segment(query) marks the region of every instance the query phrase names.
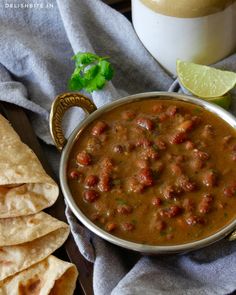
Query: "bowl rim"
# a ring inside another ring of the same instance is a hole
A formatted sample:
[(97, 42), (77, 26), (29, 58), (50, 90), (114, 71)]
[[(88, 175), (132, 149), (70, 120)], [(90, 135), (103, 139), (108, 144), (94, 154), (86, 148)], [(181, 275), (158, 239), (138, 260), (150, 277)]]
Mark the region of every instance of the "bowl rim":
[(60, 183), (62, 191), (67, 203), (74, 214), (80, 221), (84, 225), (95, 234), (109, 242), (116, 245), (145, 254), (162, 254), (186, 252), (198, 249), (209, 245), (225, 237), (236, 229), (236, 218), (218, 231), (208, 237), (188, 243), (173, 245), (150, 245), (133, 242), (119, 238), (107, 232), (95, 224), (88, 218), (84, 214), (79, 208), (74, 200), (67, 183), (67, 162), (72, 148), (79, 135), (85, 127), (101, 115), (104, 111), (109, 111), (119, 106), (130, 102), (148, 99), (161, 99), (185, 101), (204, 108), (220, 117), (235, 129), (236, 129), (236, 118), (230, 113), (218, 106), (201, 99), (186, 95), (172, 92), (154, 91), (156, 92), (148, 92), (140, 93), (123, 97), (112, 102), (108, 103), (101, 107), (81, 121), (73, 131), (69, 137), (67, 142), (62, 152), (59, 171)]

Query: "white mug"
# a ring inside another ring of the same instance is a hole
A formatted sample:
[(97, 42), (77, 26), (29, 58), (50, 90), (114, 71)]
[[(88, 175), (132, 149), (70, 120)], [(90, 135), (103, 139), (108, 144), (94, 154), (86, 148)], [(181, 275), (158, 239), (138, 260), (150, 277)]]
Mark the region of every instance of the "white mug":
[(176, 74), (176, 60), (179, 59), (208, 65), (217, 62), (232, 53), (236, 48), (236, 0), (132, 0), (132, 21), (137, 34), (144, 45), (153, 56), (166, 70), (174, 75)]

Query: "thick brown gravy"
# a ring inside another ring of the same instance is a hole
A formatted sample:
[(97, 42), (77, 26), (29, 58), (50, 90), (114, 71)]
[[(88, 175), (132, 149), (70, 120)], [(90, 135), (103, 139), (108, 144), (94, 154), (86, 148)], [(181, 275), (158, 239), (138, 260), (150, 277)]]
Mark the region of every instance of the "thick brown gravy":
[(160, 100), (150, 99), (144, 101), (129, 103), (107, 112), (82, 131), (71, 152), (68, 164), (68, 181), (71, 192), (76, 202), (85, 215), (100, 227), (116, 236), (127, 240), (150, 245), (172, 245), (190, 242), (204, 238), (216, 232), (231, 222), (236, 216), (236, 131), (219, 117), (202, 108), (189, 103), (170, 100)]

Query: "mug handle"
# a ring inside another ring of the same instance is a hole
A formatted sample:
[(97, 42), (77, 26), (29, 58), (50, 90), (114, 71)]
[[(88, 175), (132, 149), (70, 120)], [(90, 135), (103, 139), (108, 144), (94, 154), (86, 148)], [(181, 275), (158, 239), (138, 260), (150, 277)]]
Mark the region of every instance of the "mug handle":
[(49, 118), (49, 122), (50, 132), (55, 145), (59, 151), (63, 151), (62, 150), (65, 145), (67, 141), (64, 135), (62, 128), (62, 120), (65, 113), (69, 108), (76, 106), (81, 108), (88, 114), (90, 114), (96, 110), (98, 110), (96, 106), (90, 99), (83, 95), (79, 93), (65, 93), (58, 95), (55, 99), (52, 104)]

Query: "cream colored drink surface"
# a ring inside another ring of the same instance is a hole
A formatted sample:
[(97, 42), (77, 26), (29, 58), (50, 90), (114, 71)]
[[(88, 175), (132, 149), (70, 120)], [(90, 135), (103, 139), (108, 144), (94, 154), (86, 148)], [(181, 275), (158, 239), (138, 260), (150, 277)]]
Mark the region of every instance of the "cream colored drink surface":
[(166, 70), (174, 75), (176, 74), (176, 59), (195, 62), (201, 64), (213, 64), (236, 51), (236, 0), (132, 0), (132, 16), (133, 24), (138, 36), (146, 48), (153, 56)]
[(183, 18), (189, 18), (200, 17), (212, 14), (219, 12), (223, 10), (234, 2), (236, 2), (236, 0), (141, 0), (141, 2), (153, 10), (161, 14)]

